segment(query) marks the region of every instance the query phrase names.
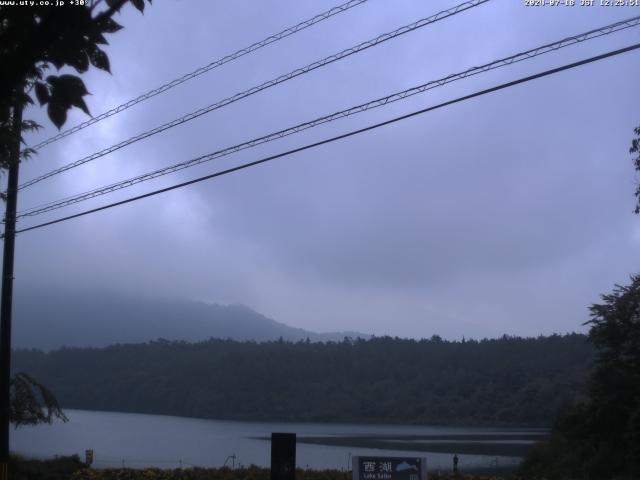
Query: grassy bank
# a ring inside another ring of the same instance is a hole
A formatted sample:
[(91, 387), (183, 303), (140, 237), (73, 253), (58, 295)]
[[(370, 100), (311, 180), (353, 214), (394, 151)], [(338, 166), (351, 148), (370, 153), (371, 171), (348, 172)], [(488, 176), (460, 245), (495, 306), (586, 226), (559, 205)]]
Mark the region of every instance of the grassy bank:
[[(181, 469), (170, 469), (148, 468), (143, 469), (117, 468), (100, 469), (86, 468), (77, 456), (59, 458), (48, 460), (35, 460), (12, 456), (10, 464), (11, 480), (18, 480), (270, 480), (270, 472), (268, 468), (252, 467), (239, 469), (221, 468), (201, 468), (197, 467)], [(511, 478), (509, 471), (494, 472), (483, 473), (479, 471), (474, 474), (461, 473), (458, 477), (447, 473), (429, 472), (429, 480), (494, 480)], [(298, 469), (296, 473), (296, 480), (351, 480), (351, 472), (336, 470), (306, 470)]]
[(11, 455), (9, 461), (9, 478), (12, 480), (67, 480), (73, 477), (77, 473), (86, 467), (77, 456), (65, 457), (60, 457), (55, 459), (43, 460), (26, 459), (16, 455)]
[[(145, 469), (125, 469), (81, 470), (72, 475), (71, 480), (188, 480), (270, 480), (270, 474), (269, 469), (263, 468), (251, 467), (249, 468), (231, 470), (227, 468), (196, 468), (168, 470), (151, 468)], [(298, 470), (296, 474), (296, 480), (351, 480), (351, 472), (346, 472), (334, 470), (323, 470), (319, 471), (305, 470)], [(449, 474), (429, 473), (429, 480), (496, 480), (508, 477), (497, 477), (481, 475), (466, 475), (462, 474), (455, 476)]]

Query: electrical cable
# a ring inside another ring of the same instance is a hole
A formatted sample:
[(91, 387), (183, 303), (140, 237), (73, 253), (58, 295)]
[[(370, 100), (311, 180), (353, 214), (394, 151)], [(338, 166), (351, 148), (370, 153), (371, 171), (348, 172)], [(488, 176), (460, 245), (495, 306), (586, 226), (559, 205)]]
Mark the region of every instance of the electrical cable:
[(471, 0), (399, 28), (391, 32), (386, 33), (327, 57), (297, 69), (215, 103), (202, 108), (135, 136), (78, 160), (30, 180), (20, 185), (19, 189), (25, 188), (51, 177), (104, 156), (132, 144), (221, 108), (252, 95), (352, 55), (402, 35), (434, 23), (485, 3), (491, 0)]
[(167, 91), (185, 82), (212, 70), (296, 33), (368, 1), (369, 0), (351, 0), (326, 11), (273, 35), (214, 61), (193, 71), (160, 86), (75, 126), (59, 133), (37, 144), (31, 148), (38, 150), (58, 140), (66, 137), (100, 121), (119, 113), (135, 105)]
[(479, 66), (470, 68), (462, 72), (449, 75), (445, 77), (352, 107), (260, 137), (214, 152), (105, 186), (85, 192), (29, 208), (18, 213), (17, 218), (34, 216), (87, 200), (138, 184), (145, 181), (179, 171), (188, 168), (281, 138), (342, 118), (386, 105), (452, 82), (488, 71), (542, 55), (577, 43), (582, 42), (640, 25), (640, 16), (634, 17), (576, 35)]
[(640, 48), (640, 42), (636, 44), (555, 68), (499, 85), (413, 112), (362, 128), (300, 147), (224, 170), (140, 195), (57, 219), (17, 230), (16, 233), (21, 233), (41, 228), (63, 222), (160, 194), (245, 169), (277, 159), (353, 136), (391, 124), (438, 109), (534, 80), (618, 55)]

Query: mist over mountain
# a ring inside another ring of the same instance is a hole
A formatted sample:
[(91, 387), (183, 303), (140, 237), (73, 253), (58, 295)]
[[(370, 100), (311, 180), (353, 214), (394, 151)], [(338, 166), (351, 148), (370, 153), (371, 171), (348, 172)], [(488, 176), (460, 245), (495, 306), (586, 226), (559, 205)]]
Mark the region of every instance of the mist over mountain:
[(14, 307), (13, 348), (32, 348), (50, 350), (64, 346), (75, 347), (101, 347), (118, 343), (140, 343), (161, 338), (169, 340), (201, 341), (211, 338), (264, 341), (280, 339), (295, 341), (308, 338), (312, 341), (340, 341), (346, 336), (353, 337), (369, 338), (369, 335), (356, 332), (342, 332), (318, 333), (292, 327), (268, 318), (243, 305), (228, 305), (208, 304), (196, 301), (143, 298), (112, 293), (95, 291), (73, 292), (67, 290), (19, 289), (15, 293)]

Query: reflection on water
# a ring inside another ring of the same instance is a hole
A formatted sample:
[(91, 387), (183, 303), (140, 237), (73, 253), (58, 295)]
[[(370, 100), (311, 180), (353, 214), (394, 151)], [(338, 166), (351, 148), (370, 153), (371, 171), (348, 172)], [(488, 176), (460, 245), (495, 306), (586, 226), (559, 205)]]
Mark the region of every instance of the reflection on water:
[[(140, 467), (149, 466), (168, 467), (187, 466), (220, 466), (224, 464), (268, 466), (270, 461), (270, 444), (268, 439), (271, 432), (294, 432), (298, 434), (297, 463), (299, 467), (318, 469), (328, 468), (349, 469), (351, 455), (401, 455), (426, 457), (429, 470), (450, 469), (453, 453), (459, 453), (461, 470), (467, 467), (503, 467), (516, 465), (520, 459), (510, 450), (515, 445), (521, 448), (521, 442), (529, 442), (545, 432), (541, 430), (387, 425), (235, 422), (165, 416), (70, 410), (65, 412), (70, 420), (69, 424), (56, 423), (50, 426), (26, 427), (12, 431), (12, 450), (23, 455), (42, 458), (57, 455), (83, 454), (86, 449), (94, 449), (94, 463), (95, 467), (118, 466)], [(492, 443), (491, 454), (474, 454), (475, 450), (481, 453)]]

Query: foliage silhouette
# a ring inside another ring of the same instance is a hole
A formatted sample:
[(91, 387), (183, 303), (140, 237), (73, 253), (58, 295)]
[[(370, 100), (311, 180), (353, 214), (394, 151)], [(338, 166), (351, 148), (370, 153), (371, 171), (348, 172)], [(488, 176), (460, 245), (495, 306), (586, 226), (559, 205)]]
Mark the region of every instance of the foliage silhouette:
[(10, 380), (10, 422), (17, 427), (25, 425), (32, 425), (44, 423), (51, 423), (54, 417), (66, 422), (68, 420), (60, 408), (54, 395), (45, 387), (30, 376), (24, 373), (18, 373)]
[(597, 350), (594, 368), (590, 376), (589, 395), (587, 399), (565, 410), (555, 421), (551, 437), (534, 449), (523, 465), (522, 472), (529, 477), (545, 476), (551, 479), (576, 478), (596, 478), (600, 479), (619, 478), (640, 478), (640, 275), (635, 275), (628, 286), (616, 285), (612, 293), (602, 296), (602, 303), (590, 307), (591, 314), (589, 338)]
[[(640, 125), (634, 129), (634, 133), (637, 137), (632, 140), (632, 143), (630, 149), (630, 154), (637, 154), (633, 160), (634, 166), (636, 171), (640, 174)], [(636, 206), (634, 211), (636, 214), (640, 214), (640, 181), (636, 188), (635, 194), (637, 201)]]
[[(130, 0), (107, 0), (107, 10), (95, 15), (88, 2), (69, 8), (40, 5), (44, 2), (35, 2), (33, 6), (0, 6), (0, 63), (2, 70), (0, 77), (0, 168), (5, 169), (9, 166), (12, 145), (17, 136), (24, 143), (22, 133), (40, 128), (36, 121), (23, 120), (20, 125), (13, 125), (13, 118), (16, 108), (21, 108), (34, 103), (33, 94), (42, 107), (46, 105), (49, 118), (60, 129), (65, 122), (69, 108), (76, 107), (90, 114), (84, 98), (89, 93), (80, 77), (72, 74), (52, 75), (44, 76), (48, 70), (70, 67), (80, 74), (85, 73), (90, 65), (109, 72), (110, 66), (108, 56), (100, 47), (108, 43), (105, 36), (121, 29), (120, 25), (111, 17)], [(21, 158), (27, 158), (35, 152), (26, 147), (21, 153)], [(142, 13), (145, 4), (142, 0), (131, 1)]]
[[(2, 71), (0, 78), (0, 169), (4, 170), (35, 153), (33, 149), (20, 147), (24, 142), (23, 133), (41, 128), (35, 121), (23, 119), (23, 109), (34, 102), (32, 95), (36, 97), (41, 106), (47, 105), (48, 117), (59, 130), (67, 119), (67, 111), (74, 106), (90, 114), (84, 98), (89, 93), (81, 78), (73, 74), (52, 75), (44, 76), (48, 70), (71, 67), (81, 74), (87, 71), (90, 64), (100, 69), (110, 72), (108, 56), (99, 46), (107, 44), (106, 34), (113, 33), (123, 28), (111, 18), (130, 0), (106, 0), (107, 9), (95, 15), (88, 1), (70, 8), (60, 8), (40, 2), (27, 6), (0, 6), (0, 64)], [(64, 418), (52, 393), (28, 374), (19, 374), (10, 379), (10, 421), (16, 425), (50, 422), (53, 417)], [(143, 0), (131, 0), (133, 6), (142, 12), (145, 5)], [(6, 200), (6, 192), (0, 195)], [(15, 211), (6, 214), (15, 216)]]

